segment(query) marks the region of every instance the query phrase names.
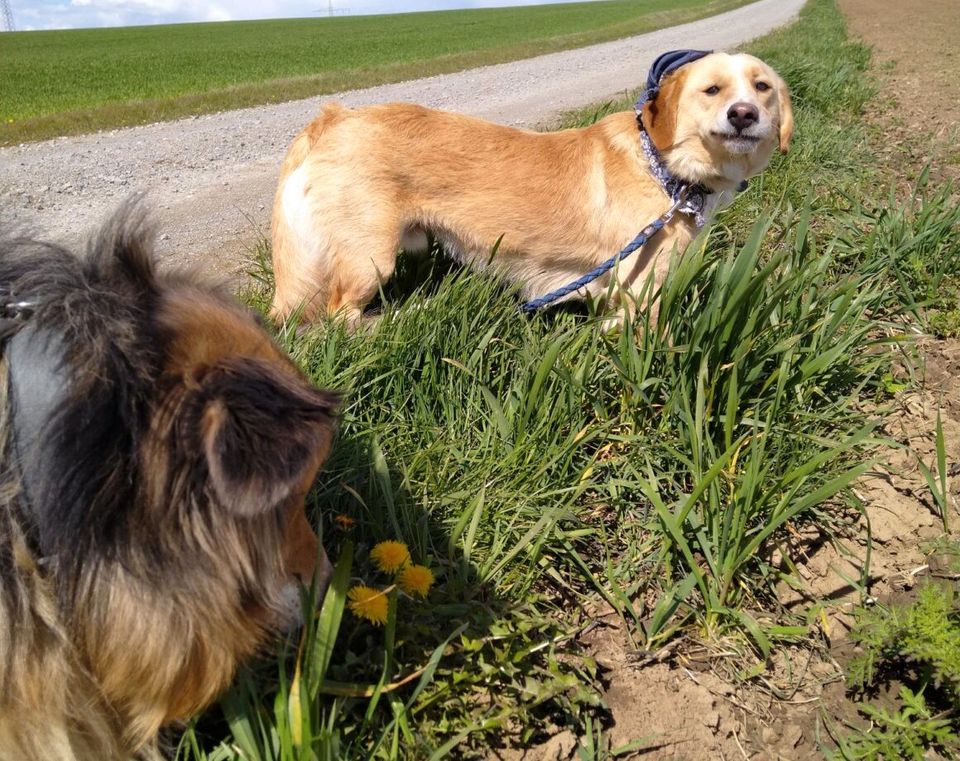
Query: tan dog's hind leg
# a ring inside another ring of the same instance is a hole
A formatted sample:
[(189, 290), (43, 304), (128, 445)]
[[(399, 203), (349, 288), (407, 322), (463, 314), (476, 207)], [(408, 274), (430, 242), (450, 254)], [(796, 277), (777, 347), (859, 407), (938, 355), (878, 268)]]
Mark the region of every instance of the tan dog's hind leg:
[[(325, 266), (326, 246), (320, 236), (322, 232), (311, 222), (305, 197), (304, 172), (295, 162), (301, 156), (294, 156), (288, 160), (292, 167), (285, 165), (275, 199), (272, 216), (272, 255), (275, 290), (270, 312), (272, 318), (279, 321), (288, 319), (302, 309), (301, 319), (313, 320), (324, 307)], [(306, 151), (306, 135), (301, 135), (295, 143), (295, 148)]]
[(401, 235), (396, 210), (363, 198), (348, 189), (329, 185), (325, 188), (327, 198), (319, 199), (309, 185), (306, 172), (301, 168), (293, 172), (279, 192), (274, 213), (274, 272), (276, 287), (271, 314), (276, 319), (287, 319), (294, 315), (305, 321), (313, 321), (325, 311), (328, 315), (343, 317), (352, 328), (358, 323), (365, 307), (394, 272)]
[(331, 256), (331, 272), (335, 273), (330, 279), (326, 300), (327, 315), (342, 317), (352, 329), (357, 327), (361, 320), (364, 309), (377, 294), (382, 284), (386, 283), (394, 273), (399, 243), (399, 233), (389, 227), (378, 232), (374, 224), (359, 222), (357, 238), (338, 246)]

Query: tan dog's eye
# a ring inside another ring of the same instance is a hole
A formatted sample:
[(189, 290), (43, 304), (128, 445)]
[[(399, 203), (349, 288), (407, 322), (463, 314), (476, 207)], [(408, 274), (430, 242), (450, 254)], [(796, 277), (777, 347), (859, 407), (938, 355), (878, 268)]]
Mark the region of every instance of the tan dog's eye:
[(770, 85), (766, 82), (760, 81), (755, 84), (756, 90), (762, 92), (766, 91), (770, 89)]
[(713, 85), (703, 91), (706, 95), (713, 95), (717, 94), (720, 90), (719, 86)]

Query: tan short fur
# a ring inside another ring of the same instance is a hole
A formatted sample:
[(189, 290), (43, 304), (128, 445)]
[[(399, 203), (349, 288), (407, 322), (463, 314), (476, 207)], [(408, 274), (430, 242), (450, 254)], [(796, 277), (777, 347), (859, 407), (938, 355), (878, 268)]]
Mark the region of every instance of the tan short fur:
[[(353, 323), (393, 272), (398, 249), (424, 248), (427, 231), (439, 239), (448, 253), (475, 268), (486, 268), (497, 240), (503, 237), (492, 267), (508, 280), (521, 284), (524, 296), (537, 296), (573, 280), (615, 254), (672, 202), (652, 175), (640, 145), (635, 113), (614, 113), (590, 127), (547, 133), (511, 128), (460, 115), (403, 103), (352, 109), (330, 104), (296, 137), (284, 161), (273, 211), (273, 258), (276, 288), (271, 314), (278, 319), (340, 314)], [(664, 78), (659, 96), (643, 110), (643, 123), (670, 170), (681, 179), (709, 186), (708, 213), (729, 199), (741, 181), (763, 171), (776, 144), (786, 152), (794, 128), (789, 97), (783, 80), (761, 61), (748, 55), (711, 54)], [(663, 253), (683, 251), (697, 231), (691, 217), (681, 214), (619, 269), (613, 304), (633, 308), (637, 293), (652, 270), (658, 286), (670, 260)], [(754, 104), (761, 115), (752, 133), (737, 140), (722, 134), (730, 105), (743, 102)], [(609, 277), (600, 278), (579, 295), (602, 296), (608, 291)]]

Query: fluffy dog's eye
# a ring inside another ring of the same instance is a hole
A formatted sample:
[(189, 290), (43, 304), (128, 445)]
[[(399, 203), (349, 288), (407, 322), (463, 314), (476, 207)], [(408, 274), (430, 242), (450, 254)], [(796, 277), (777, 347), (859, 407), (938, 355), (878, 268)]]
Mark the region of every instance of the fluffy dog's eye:
[(761, 81), (755, 84), (756, 90), (762, 92), (766, 91), (770, 89), (770, 85), (765, 82)]
[(703, 91), (706, 95), (713, 95), (717, 94), (720, 90), (719, 86), (713, 85)]

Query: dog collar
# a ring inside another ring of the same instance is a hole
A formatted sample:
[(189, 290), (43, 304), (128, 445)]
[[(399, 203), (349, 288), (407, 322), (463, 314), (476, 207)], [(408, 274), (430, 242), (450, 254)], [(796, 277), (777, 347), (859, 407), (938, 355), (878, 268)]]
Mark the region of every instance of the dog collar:
[(677, 211), (690, 215), (694, 218), (697, 228), (703, 227), (706, 221), (704, 211), (706, 204), (707, 196), (712, 192), (704, 185), (699, 183), (695, 184), (687, 183), (671, 174), (664, 163), (652, 140), (637, 116), (640, 124), (640, 139), (641, 147), (648, 161), (651, 173), (666, 193), (675, 203), (684, 198)]
[(670, 173), (653, 143), (642, 122), (642, 110), (645, 103), (656, 99), (663, 77), (692, 62), (711, 54), (714, 51), (694, 50), (675, 50), (662, 54), (655, 59), (648, 73), (646, 87), (641, 93), (635, 107), (640, 134), (641, 147), (649, 163), (651, 173), (674, 203), (679, 202), (685, 191), (687, 195), (676, 211), (690, 215), (694, 218), (697, 228), (703, 227), (706, 221), (704, 212), (707, 196), (712, 192), (701, 183), (694, 184), (685, 182)]

